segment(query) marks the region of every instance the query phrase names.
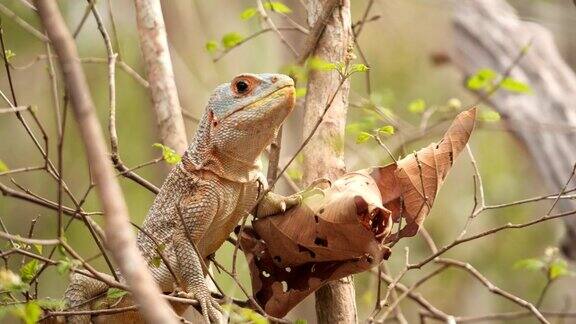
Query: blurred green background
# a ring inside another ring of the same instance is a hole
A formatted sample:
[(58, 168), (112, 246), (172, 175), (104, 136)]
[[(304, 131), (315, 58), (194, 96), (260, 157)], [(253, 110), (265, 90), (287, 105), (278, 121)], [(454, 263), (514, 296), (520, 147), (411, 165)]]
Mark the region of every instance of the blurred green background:
[[(462, 85), (463, 77), (454, 66), (433, 66), (430, 54), (448, 51), (452, 45), (450, 25), (451, 9), (449, 1), (391, 0), (376, 1), (372, 13), (381, 17), (366, 25), (358, 41), (370, 63), (373, 93), (371, 100), (417, 126), (421, 116), (406, 109), (414, 99), (423, 99), (427, 106), (445, 106), (450, 99), (457, 97), (465, 107), (476, 99)], [(235, 31), (246, 37), (262, 28), (256, 19), (244, 22), (238, 17), (244, 9), (255, 4), (251, 1), (227, 1), (172, 0), (162, 2), (181, 104), (192, 116), (200, 116), (212, 88), (242, 72), (277, 72), (293, 62), (293, 57), (272, 33), (264, 34), (235, 49), (215, 63), (204, 45), (211, 40), (219, 41), (224, 34)], [(534, 303), (547, 280), (541, 273), (513, 268), (514, 263), (521, 259), (540, 257), (548, 246), (554, 246), (563, 233), (562, 222), (558, 220), (519, 230), (506, 231), (457, 247), (445, 255), (471, 263), (497, 286)], [(487, 203), (502, 203), (548, 193), (525, 151), (506, 129), (503, 122), (482, 123), (470, 140), (483, 178)], [(45, 59), (34, 61), (45, 52), (44, 44), (33, 37), (5, 15), (1, 14), (7, 48), (15, 54), (11, 61), (17, 99), (20, 105), (35, 105), (50, 137), (50, 157), (56, 162), (56, 120)], [(151, 145), (158, 141), (150, 97), (146, 89), (123, 71), (117, 69), (117, 124), (121, 158), (130, 167), (160, 156), (160, 151)], [(476, 315), (522, 309), (493, 294), (466, 273), (450, 269), (417, 290), (438, 308), (450, 315)], [(461, 230), (473, 205), (473, 170), (467, 155), (462, 154), (443, 187), (425, 225), (439, 246), (452, 242)], [(575, 8), (570, 1), (517, 0), (512, 2), (524, 19), (535, 21), (551, 29), (567, 61), (573, 68), (576, 63)], [(34, 237), (51, 239), (56, 233), (56, 212), (8, 197), (0, 197), (0, 217), (11, 233), (27, 234), (32, 218), (39, 218)], [(44, 161), (14, 115), (2, 114), (0, 118), (0, 159), (10, 168), (41, 165)], [(112, 1), (113, 13), (117, 26), (120, 58), (144, 76), (132, 1)], [(81, 197), (90, 183), (84, 152), (73, 119), (69, 119), (66, 130), (64, 154), (64, 178), (76, 197)], [(485, 212), (475, 220), (471, 233), (509, 222), (524, 222), (545, 213), (550, 201)], [(357, 144), (354, 131), (349, 131), (345, 147), (348, 170), (390, 162), (385, 152), (372, 142)], [(107, 125), (108, 101), (106, 64), (83, 64), (103, 127)], [(352, 76), (351, 104), (348, 123), (380, 127), (386, 124), (359, 107), (367, 96), (363, 74)], [(544, 304), (544, 309), (575, 310), (576, 280), (570, 276), (555, 282)], [(132, 220), (141, 223), (154, 197), (150, 192), (124, 178), (120, 178)], [(13, 175), (14, 182), (49, 200), (56, 200), (58, 183), (42, 171)], [(105, 47), (91, 15), (77, 39), (81, 57), (106, 58)], [(388, 266), (395, 275), (404, 265), (404, 246), (410, 247), (410, 260), (415, 263), (430, 253), (420, 236), (402, 241), (394, 247)], [(365, 319), (372, 309), (376, 299), (376, 280), (370, 273), (355, 276), (360, 319)], [(284, 129), (284, 144), (281, 164), (288, 160), (301, 141), (302, 109), (297, 109)], [(83, 224), (75, 221), (66, 234), (69, 243), (87, 259), (98, 252)], [(39, 286), (42, 295), (60, 298), (69, 279), (51, 268), (44, 273)], [(84, 1), (59, 1), (66, 20), (73, 30), (78, 24), (87, 6)], [(37, 28), (41, 29), (36, 13), (17, 0), (1, 0), (2, 4)], [(169, 167), (165, 163), (141, 169), (138, 173), (159, 186)], [(310, 297), (288, 316), (292, 319), (304, 318), (314, 323), (314, 300)], [(290, 16), (305, 26), (306, 22), (300, 0), (283, 2), (295, 11)], [(226, 275), (217, 273), (220, 284), (235, 297), (243, 297), (241, 292)], [(409, 272), (402, 282), (407, 286), (436, 267), (429, 265), (420, 270)], [(418, 320), (417, 305), (407, 299), (401, 305), (410, 322)], [(231, 264), (232, 246), (226, 243), (216, 256), (223, 264)], [(112, 30), (107, 1), (99, 1), (97, 5), (108, 29)], [(367, 1), (352, 1), (353, 22), (361, 17)], [(411, 144), (407, 152), (428, 144), (440, 136), (436, 134)], [(91, 192), (85, 206), (91, 212), (99, 209), (95, 193)], [(285, 34), (291, 42), (301, 45), (302, 35), (293, 32)], [(9, 93), (7, 78), (2, 69), (0, 87), (5, 94)], [(186, 119), (187, 133), (192, 137), (196, 127), (194, 120)], [(246, 266), (242, 257), (241, 271), (244, 284), (249, 285)], [(92, 263), (100, 270), (108, 269), (100, 257)], [(15, 272), (20, 266), (20, 258), (12, 258), (10, 266)], [(2, 176), (0, 182), (14, 187), (9, 176)], [(282, 17), (273, 16), (279, 26), (283, 24)], [(283, 183), (277, 191), (288, 192)], [(527, 323), (533, 319), (522, 319), (517, 323)], [(432, 121), (446, 116), (439, 113)]]

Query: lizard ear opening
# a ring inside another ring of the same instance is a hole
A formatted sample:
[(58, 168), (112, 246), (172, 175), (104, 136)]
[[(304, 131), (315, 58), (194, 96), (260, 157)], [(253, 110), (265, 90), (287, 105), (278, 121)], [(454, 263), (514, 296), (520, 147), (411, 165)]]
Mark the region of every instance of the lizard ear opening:
[(214, 114), (212, 110), (209, 110), (208, 113), (208, 118), (212, 127), (213, 128), (217, 126), (219, 121), (218, 120), (218, 119)]

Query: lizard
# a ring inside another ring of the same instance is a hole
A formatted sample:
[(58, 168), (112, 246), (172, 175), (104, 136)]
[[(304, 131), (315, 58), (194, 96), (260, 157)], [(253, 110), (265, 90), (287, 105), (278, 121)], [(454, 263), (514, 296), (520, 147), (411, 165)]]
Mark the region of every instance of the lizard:
[[(179, 282), (181, 295), (198, 300), (205, 320), (219, 323), (223, 322), (222, 308), (210, 295), (201, 259), (208, 264), (208, 259), (225, 241), (243, 216), (256, 208), (256, 217), (262, 217), (284, 211), (301, 202), (301, 196), (297, 194), (285, 197), (263, 189), (267, 186), (260, 161), (260, 155), (276, 136), (279, 128), (293, 109), (295, 103), (293, 79), (283, 74), (240, 74), (228, 83), (218, 86), (211, 96), (199, 124), (194, 140), (182, 157), (180, 162), (170, 171), (152, 205), (137, 236), (137, 243), (142, 254), (150, 265), (154, 258), (158, 258), (158, 249), (161, 244), (163, 260), (158, 267), (150, 266), (149, 270), (164, 293), (172, 292)], [(106, 292), (109, 288), (104, 282), (79, 274), (73, 274), (65, 293), (65, 299), (72, 310), (90, 310), (90, 301)], [(74, 323), (90, 323), (90, 315), (68, 316), (68, 321)], [(259, 197), (265, 191), (265, 197)]]

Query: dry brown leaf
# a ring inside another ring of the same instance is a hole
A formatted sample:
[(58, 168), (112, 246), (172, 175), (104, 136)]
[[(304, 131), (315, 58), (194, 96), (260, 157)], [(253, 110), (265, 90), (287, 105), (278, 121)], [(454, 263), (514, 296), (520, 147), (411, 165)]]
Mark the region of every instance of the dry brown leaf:
[[(240, 234), (240, 243), (249, 263), (254, 297), (267, 313), (280, 318), (307, 296), (327, 282), (367, 270), (388, 258), (390, 251), (384, 244), (402, 237), (415, 235), (431, 208), (439, 188), (455, 158), (464, 148), (474, 127), (476, 109), (471, 109), (458, 115), (440, 142), (432, 144), (388, 166), (371, 168), (346, 174), (335, 181), (329, 188), (310, 191), (318, 193), (305, 199), (303, 204), (282, 214), (268, 217), (254, 221), (253, 226)], [(391, 233), (392, 225), (405, 219), (405, 226), (397, 233)]]
[(387, 238), (386, 242), (405, 237), (414, 236), (418, 231), (425, 218), (429, 213), (438, 191), (454, 161), (466, 145), (473, 130), (476, 113), (476, 109), (472, 108), (459, 114), (455, 119), (441, 140), (437, 143), (433, 143), (418, 151), (409, 155), (393, 164), (383, 167), (373, 168), (370, 173), (377, 183), (382, 194), (382, 204), (392, 212), (393, 220), (397, 223), (402, 216), (406, 224), (397, 235), (392, 235)]

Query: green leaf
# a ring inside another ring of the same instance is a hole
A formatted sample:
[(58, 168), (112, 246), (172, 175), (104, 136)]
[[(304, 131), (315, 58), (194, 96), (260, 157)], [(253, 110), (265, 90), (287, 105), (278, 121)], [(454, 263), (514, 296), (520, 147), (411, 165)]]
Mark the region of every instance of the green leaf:
[(361, 72), (367, 72), (369, 69), (369, 67), (363, 64), (353, 64), (350, 69), (350, 73)]
[(510, 77), (507, 77), (502, 81), (501, 86), (504, 89), (511, 92), (520, 93), (531, 93), (532, 91), (531, 87), (527, 84), (521, 81), (514, 79)]
[(469, 89), (474, 90), (489, 89), (492, 85), (492, 81), (499, 75), (491, 69), (487, 68), (484, 68), (479, 70), (472, 76), (467, 80), (466, 85)]
[(287, 174), (290, 178), (291, 179), (295, 181), (299, 181), (302, 179), (303, 175), (302, 171), (300, 169), (296, 168), (290, 168), (286, 171), (287, 173)]
[(250, 7), (246, 9), (240, 14), (240, 19), (246, 21), (246, 20), (250, 20), (252, 18), (258, 13), (257, 9), (253, 7)]
[(310, 57), (307, 61), (307, 65), (308, 69), (315, 70), (324, 71), (328, 71), (336, 69), (336, 64), (335, 64), (314, 56), (315, 57)]
[(365, 132), (361, 132), (357, 135), (356, 142), (358, 144), (364, 143), (366, 142), (373, 137), (373, 135), (369, 133)]
[(524, 269), (533, 271), (540, 270), (546, 267), (546, 265), (542, 260), (531, 258), (527, 259), (523, 259), (516, 262), (513, 267), (516, 269)]
[(38, 271), (40, 270), (41, 264), (38, 260), (34, 259), (33, 259), (27, 263), (20, 268), (20, 276), (24, 282), (29, 283), (31, 279), (35, 276)]
[(305, 96), (307, 92), (307, 89), (302, 87), (295, 89), (295, 96), (296, 98), (300, 98)]
[(7, 61), (10, 61), (11, 59), (12, 58), (16, 56), (16, 55), (12, 50), (8, 49), (6, 50), (5, 51), (5, 57)]
[(406, 109), (412, 113), (419, 114), (424, 112), (426, 108), (426, 104), (424, 100), (422, 99), (415, 99), (408, 104), (408, 108)]
[(298, 324), (307, 324), (307, 320), (303, 319), (298, 319), (293, 323)]
[(36, 301), (41, 308), (50, 310), (55, 311), (60, 311), (65, 309), (67, 305), (66, 306), (66, 301), (62, 299), (58, 299), (44, 298), (45, 299), (40, 299)]
[(128, 292), (124, 290), (117, 288), (112, 287), (108, 289), (106, 294), (107, 298), (115, 299), (119, 299), (129, 293)]
[(43, 246), (40, 244), (34, 244), (33, 246), (35, 247), (36, 251), (40, 254), (42, 254), (43, 250)]
[(209, 40), (205, 45), (206, 50), (210, 53), (212, 54), (216, 52), (217, 51), (219, 46), (217, 42), (213, 40)]
[(268, 1), (264, 3), (264, 7), (268, 10), (269, 10), (281, 13), (288, 14), (292, 12), (292, 10), (287, 6), (284, 3), (276, 1)]
[(1, 160), (0, 161), (0, 172), (4, 172), (9, 171), (9, 169), (7, 165)]
[(499, 113), (495, 111), (490, 109), (491, 110), (482, 110), (480, 111), (478, 116), (478, 120), (486, 122), (496, 122), (500, 120), (501, 118), (500, 114)]
[(57, 272), (61, 275), (68, 273), (72, 267), (72, 263), (68, 257), (64, 257), (64, 258), (58, 261), (57, 268)]
[(240, 314), (243, 318), (245, 320), (249, 323), (256, 324), (268, 324), (268, 322), (266, 318), (259, 314), (255, 311), (247, 308), (243, 308), (240, 310)]
[(227, 49), (231, 48), (235, 46), (241, 42), (244, 38), (242, 35), (236, 32), (230, 32), (232, 33), (228, 33), (223, 36), (221, 42), (223, 46)]
[(38, 322), (42, 313), (42, 310), (38, 304), (34, 301), (31, 301), (25, 304), (13, 305), (13, 307), (8, 307), (11, 314), (22, 319), (24, 323), (29, 324), (33, 324)]
[(181, 161), (181, 156), (177, 154), (174, 150), (162, 144), (158, 143), (154, 143), (153, 146), (156, 147), (161, 148), (162, 150), (163, 157), (166, 162), (170, 164), (175, 164)]
[(548, 276), (549, 280), (554, 280), (558, 278), (569, 274), (567, 262), (565, 260), (561, 259), (556, 259), (550, 263), (549, 267)]
[(377, 132), (382, 133), (388, 135), (392, 135), (396, 132), (395, 131), (394, 127), (390, 125), (386, 125), (386, 126), (381, 127), (377, 129)]
[(294, 78), (300, 82), (305, 82), (307, 78), (307, 72), (305, 68), (303, 66), (295, 64), (288, 64), (290, 65), (283, 66), (280, 70), (281, 73), (288, 75)]

